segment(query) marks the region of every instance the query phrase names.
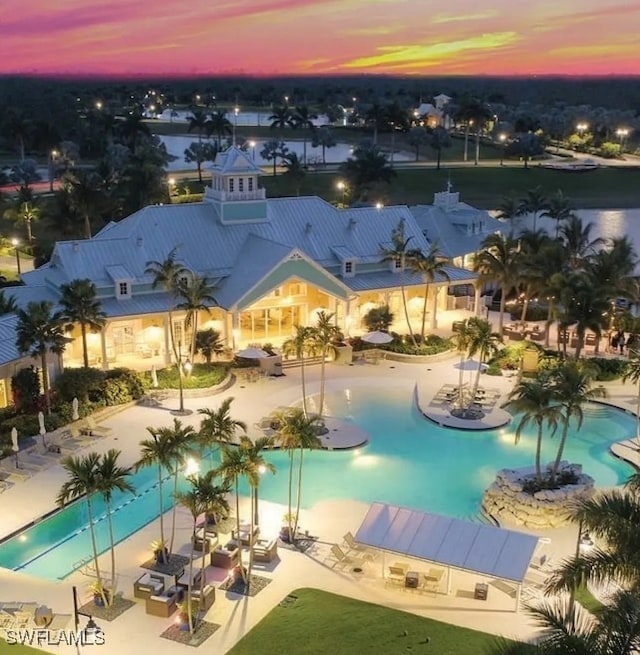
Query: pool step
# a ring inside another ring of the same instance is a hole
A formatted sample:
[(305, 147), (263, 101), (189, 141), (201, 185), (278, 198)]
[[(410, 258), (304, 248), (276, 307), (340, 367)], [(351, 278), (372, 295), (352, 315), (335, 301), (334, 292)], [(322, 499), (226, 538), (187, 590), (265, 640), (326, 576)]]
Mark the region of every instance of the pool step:
[(594, 418), (605, 418), (609, 416), (609, 411), (610, 411), (608, 407), (600, 404), (591, 404), (587, 403), (582, 406), (582, 410), (585, 417)]

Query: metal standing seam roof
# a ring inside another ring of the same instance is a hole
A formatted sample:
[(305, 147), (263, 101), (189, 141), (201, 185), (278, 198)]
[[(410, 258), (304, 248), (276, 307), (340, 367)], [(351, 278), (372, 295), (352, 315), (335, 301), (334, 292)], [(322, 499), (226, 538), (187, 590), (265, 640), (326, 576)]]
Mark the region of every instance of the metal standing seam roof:
[[(384, 288), (397, 288), (401, 286), (423, 286), (425, 282), (421, 274), (408, 271), (397, 273), (390, 271), (380, 271), (382, 272), (362, 273), (343, 279), (344, 283), (355, 292)], [(457, 284), (462, 283), (471, 283), (478, 279), (478, 273), (452, 266), (447, 266), (443, 268), (448, 275), (448, 279), (441, 274), (437, 274), (435, 283)]]
[(18, 318), (16, 314), (10, 314), (0, 317), (0, 366), (23, 357), (16, 345), (16, 331), (18, 323)]
[(355, 540), (362, 544), (404, 555), (519, 583), (523, 582), (538, 541), (536, 536), (487, 525), (377, 502), (372, 504), (355, 536)]

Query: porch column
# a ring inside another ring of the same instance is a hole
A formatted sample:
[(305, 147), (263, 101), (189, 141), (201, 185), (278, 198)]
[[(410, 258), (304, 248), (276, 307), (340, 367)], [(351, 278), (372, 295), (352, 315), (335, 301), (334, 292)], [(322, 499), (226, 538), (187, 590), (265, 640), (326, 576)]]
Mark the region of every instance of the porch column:
[(240, 323), (240, 314), (237, 310), (232, 313), (232, 348), (234, 351), (237, 350), (239, 342), (241, 336)]
[(474, 290), (475, 316), (479, 317), (483, 315), (483, 307), (481, 307), (481, 286), (478, 284), (474, 284)]
[(221, 322), (221, 336), (225, 347), (230, 348), (230, 330), (228, 322), (230, 318), (230, 314), (226, 310), (223, 314)]
[(108, 370), (107, 352), (107, 348), (106, 335), (107, 328), (106, 324), (100, 332), (101, 347), (102, 369), (104, 371)]
[(164, 362), (166, 366), (171, 366), (171, 349), (170, 334), (171, 326), (170, 321), (168, 315), (165, 315), (163, 320), (164, 332)]
[(432, 303), (429, 320), (429, 325), (430, 329), (437, 329), (437, 309), (439, 292), (442, 287), (436, 285), (433, 289), (433, 296)]
[(344, 333), (345, 337), (349, 337), (352, 324), (351, 309), (351, 302), (348, 298), (348, 300), (344, 301)]

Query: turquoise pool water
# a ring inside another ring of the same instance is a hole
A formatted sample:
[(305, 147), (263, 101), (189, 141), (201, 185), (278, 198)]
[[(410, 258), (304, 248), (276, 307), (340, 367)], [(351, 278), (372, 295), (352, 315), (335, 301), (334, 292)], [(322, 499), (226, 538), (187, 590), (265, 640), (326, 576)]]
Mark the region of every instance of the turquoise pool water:
[[(457, 431), (442, 428), (426, 420), (415, 408), (412, 389), (408, 384), (395, 389), (355, 388), (327, 395), (327, 404), (332, 414), (354, 422), (371, 435), (369, 444), (354, 451), (319, 451), (306, 453), (303, 481), (303, 504), (307, 507), (326, 499), (352, 499), (367, 502), (378, 500), (466, 519), (477, 515), (483, 490), (493, 481), (497, 469), (532, 465), (534, 457), (535, 431), (524, 433), (519, 444), (514, 446), (513, 427), (484, 432)], [(0, 567), (23, 571), (35, 576), (50, 579), (63, 579), (89, 557), (91, 548), (85, 502), (75, 503), (0, 544)], [(580, 431), (572, 430), (565, 451), (565, 458), (583, 464), (585, 471), (594, 477), (599, 487), (621, 484), (632, 472), (631, 468), (608, 453), (610, 443), (629, 437), (635, 433), (635, 418), (618, 410), (594, 405), (585, 408), (585, 423)], [(156, 469), (145, 469), (133, 476), (137, 494), (115, 494), (113, 506), (117, 509), (113, 517), (115, 537), (119, 543), (158, 516), (158, 504)], [(265, 475), (261, 481), (260, 498), (285, 504), (287, 497), (287, 454), (273, 451), (269, 456), (279, 472), (275, 475)], [(100, 498), (93, 502), (98, 544), (101, 551), (108, 549), (105, 509)], [(553, 459), (558, 441), (557, 436), (544, 444), (544, 462)], [(165, 507), (170, 507), (172, 484), (164, 484)]]

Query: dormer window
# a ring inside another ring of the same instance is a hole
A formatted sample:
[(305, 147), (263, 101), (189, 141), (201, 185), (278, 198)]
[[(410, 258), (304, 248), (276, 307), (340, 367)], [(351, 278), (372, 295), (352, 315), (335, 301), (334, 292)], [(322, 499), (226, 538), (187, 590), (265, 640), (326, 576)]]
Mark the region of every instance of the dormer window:
[(352, 277), (355, 273), (355, 262), (352, 260), (345, 260), (343, 263), (343, 275), (346, 277)]
[(234, 178), (229, 178), (229, 192), (232, 193), (234, 192), (235, 186), (235, 182)]
[(131, 284), (127, 281), (118, 281), (116, 284), (116, 297), (120, 299), (129, 298), (131, 297)]
[(402, 270), (403, 268), (403, 262), (402, 257), (396, 257), (394, 261), (394, 266), (395, 270)]
[(178, 279), (178, 285), (181, 287), (189, 287), (191, 279), (189, 275), (181, 275)]

